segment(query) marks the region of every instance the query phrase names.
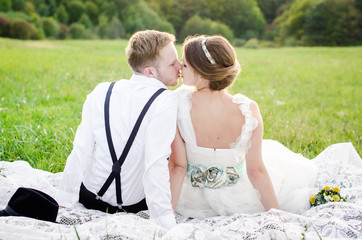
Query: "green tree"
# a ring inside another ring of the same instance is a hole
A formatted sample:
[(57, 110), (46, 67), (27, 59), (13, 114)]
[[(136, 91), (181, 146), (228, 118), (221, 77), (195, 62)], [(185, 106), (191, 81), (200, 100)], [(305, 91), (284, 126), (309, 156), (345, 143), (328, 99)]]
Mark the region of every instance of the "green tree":
[(34, 38), (40, 40), (45, 39), (45, 34), (43, 29), (41, 28), (39, 29), (37, 29), (37, 34), (38, 32), (37, 37), (38, 38)]
[(209, 14), (211, 18), (216, 19), (222, 19), (223, 16), (225, 16), (225, 7), (227, 4), (227, 0), (213, 0), (215, 1), (211, 1), (207, 6), (207, 9), (208, 7), (210, 13)]
[(54, 15), (57, 8), (57, 4), (56, 0), (46, 0), (47, 3), (49, 7), (49, 16), (53, 16)]
[(130, 5), (127, 8), (124, 12), (124, 19), (125, 19), (124, 23), (126, 31), (129, 35), (139, 30), (152, 29), (169, 32), (172, 33), (176, 33), (173, 27), (170, 23), (165, 20), (161, 19), (161, 17), (155, 12), (152, 9), (148, 8), (146, 3), (141, 0), (138, 4)]
[(23, 12), (17, 11), (8, 11), (10, 12), (2, 13), (0, 14), (2, 15), (9, 19), (9, 20), (12, 19), (22, 19), (28, 22), (31, 22), (31, 17)]
[(99, 9), (106, 0), (93, 0), (92, 2), (96, 4)]
[(68, 30), (68, 36), (73, 39), (81, 39), (85, 38), (86, 30), (86, 29), (83, 24), (78, 23), (74, 23), (72, 24), (71, 24)]
[(33, 3), (29, 1), (26, 1), (24, 8), (24, 12), (29, 15), (35, 11), (35, 7)]
[(57, 4), (56, 0), (32, 0), (36, 7), (36, 9), (37, 13), (41, 16), (45, 16), (45, 17), (49, 16), (53, 16), (57, 8)]
[(360, 0), (356, 0), (355, 3), (355, 7), (358, 11), (362, 12), (362, 1)]
[(279, 43), (284, 44), (285, 40), (292, 37), (297, 44), (302, 44), (302, 37), (305, 36), (305, 28), (304, 30), (306, 16), (310, 13), (312, 4), (313, 4), (313, 0), (300, 0), (291, 5), (290, 9), (286, 10), (282, 15), (278, 17), (275, 21), (276, 26), (275, 31), (276, 38)]
[[(35, 27), (40, 30), (41, 29), (43, 29), (43, 24), (42, 17), (38, 16), (40, 15), (35, 12), (34, 12), (30, 14), (30, 20), (27, 21), (30, 22), (33, 24), (34, 24)], [(45, 38), (45, 35), (44, 36)]]
[(79, 20), (78, 23), (79, 23), (85, 26), (86, 29), (88, 29), (92, 28), (92, 23), (90, 19), (87, 14), (83, 14)]
[(117, 17), (113, 17), (107, 28), (107, 37), (111, 39), (124, 38), (126, 37), (126, 33), (123, 25)]
[(104, 15), (100, 15), (98, 19), (98, 25), (97, 29), (98, 35), (101, 39), (103, 39), (107, 37), (108, 18)]
[(115, 3), (113, 2), (104, 2), (101, 8), (101, 12), (105, 15), (110, 19), (111, 19), (115, 16), (117, 16), (117, 7)]
[(72, 1), (67, 4), (67, 10), (69, 17), (69, 23), (72, 23), (77, 22), (85, 11), (85, 6), (82, 2), (78, 1)]
[(56, 0), (28, 0), (26, 3), (26, 5), (28, 5), (27, 2), (32, 3), (35, 8), (35, 11), (41, 16), (45, 17), (49, 16), (53, 16), (55, 12), (56, 8), (57, 5)]
[(50, 9), (49, 5), (48, 5), (44, 3), (43, 3), (38, 6), (40, 7), (37, 7), (37, 12), (38, 12), (40, 16), (49, 16), (50, 14)]
[(0, 12), (6, 12), (10, 10), (12, 5), (11, 2), (12, 4), (11, 0), (0, 0)]
[(335, 46), (360, 44), (362, 35), (362, 15), (355, 7), (355, 0), (301, 0), (295, 2), (290, 9), (284, 12), (276, 21), (277, 24), (276, 31), (282, 44), (288, 39), (295, 39), (296, 43), (302, 45), (330, 45)]
[[(349, 13), (347, 17), (347, 20), (349, 24), (348, 29), (349, 37), (351, 45), (362, 45), (362, 9), (358, 7), (357, 2), (358, 0), (356, 0), (355, 7), (351, 7), (348, 9), (350, 9)], [(360, 3), (362, 5), (362, 1), (359, 0)]]
[(321, 1), (323, 2), (319, 2), (313, 6), (309, 14), (306, 16), (304, 26), (306, 35), (305, 38), (305, 43), (309, 44), (310, 45), (326, 45), (328, 42), (328, 36), (327, 32), (328, 22), (328, 7), (326, 3), (327, 2)]
[(185, 27), (183, 29), (181, 33), (181, 39), (185, 38), (189, 35), (201, 34), (210, 35), (221, 35), (228, 39), (228, 40), (232, 42), (234, 37), (232, 31), (227, 25), (207, 19), (204, 20), (200, 18), (200, 17), (196, 15), (191, 18), (185, 23)]
[(57, 35), (59, 31), (59, 27), (57, 22), (52, 17), (42, 18), (42, 23), (45, 36), (48, 37), (52, 38), (56, 38)]
[(279, 8), (286, 4), (293, 2), (295, 0), (256, 0), (258, 5), (264, 16), (267, 22), (267, 23), (271, 23), (277, 16)]
[(23, 11), (25, 6), (26, 0), (12, 0), (12, 9), (15, 11)]
[[(203, 14), (206, 8), (205, 7), (205, 0), (197, 0), (199, 1), (191, 0), (173, 0), (172, 9), (168, 8), (168, 11), (164, 12), (164, 14), (168, 22), (170, 22), (173, 26), (177, 34), (181, 33), (182, 30), (184, 26), (185, 22), (193, 16), (198, 15), (204, 17), (210, 17), (206, 14)], [(206, 2), (211, 4), (211, 1)]]
[(257, 37), (257, 39), (261, 37), (265, 30), (266, 23), (264, 17), (256, 3), (255, 0), (228, 0), (225, 6), (225, 10), (223, 15), (219, 21), (221, 21), (230, 27), (234, 32), (235, 37), (248, 39)]
[(63, 24), (59, 24), (59, 31), (57, 37), (59, 39), (66, 39), (68, 32), (68, 28), (67, 26)]
[(10, 33), (11, 25), (9, 20), (5, 17), (0, 15), (0, 36), (3, 37), (10, 37)]
[(362, 21), (361, 16), (361, 12), (356, 9), (355, 0), (325, 0), (328, 7), (328, 13), (327, 34), (329, 38), (330, 44), (328, 45), (335, 45), (339, 46), (346, 45), (355, 45), (361, 42)]
[(45, 0), (30, 0), (34, 5), (37, 10), (38, 8), (41, 4), (45, 4)]
[(159, 14), (163, 17), (166, 17), (171, 15), (175, 13), (174, 8), (173, 9), (174, 0), (146, 0), (147, 3), (150, 8)]
[(38, 34), (37, 30), (34, 26), (23, 19), (11, 19), (10, 36), (12, 38), (23, 39), (27, 40), (28, 39), (36, 39), (38, 38)]
[[(192, 17), (197, 15), (204, 19), (210, 19), (227, 25), (234, 33), (235, 37), (242, 38), (261, 37), (264, 32), (266, 23), (264, 17), (255, 0), (215, 0), (211, 1), (201, 0), (197, 1), (191, 0), (173, 0), (172, 8), (169, 8), (169, 2), (165, 0), (167, 3), (163, 9), (167, 9), (162, 11), (168, 21), (173, 24), (173, 25), (178, 35), (184, 27), (186, 21)], [(154, 2), (159, 3), (158, 9), (162, 9), (161, 1), (155, 0), (148, 0), (149, 4)]]
[(67, 24), (69, 19), (69, 16), (67, 12), (65, 7), (62, 5), (60, 5), (57, 9), (55, 13), (55, 17), (58, 21), (58, 22), (63, 24)]
[(86, 12), (93, 24), (97, 24), (98, 19), (99, 9), (97, 5), (90, 1), (87, 1), (85, 4)]

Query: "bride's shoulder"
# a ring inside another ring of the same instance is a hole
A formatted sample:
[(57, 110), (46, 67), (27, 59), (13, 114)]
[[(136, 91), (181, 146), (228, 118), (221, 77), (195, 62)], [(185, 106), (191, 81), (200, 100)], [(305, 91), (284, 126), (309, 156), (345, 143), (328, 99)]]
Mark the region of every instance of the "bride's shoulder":
[(244, 112), (246, 111), (250, 111), (251, 112), (253, 116), (259, 116), (260, 114), (259, 106), (258, 106), (257, 102), (256, 102), (248, 97), (239, 93), (235, 95), (234, 94), (232, 98), (233, 102), (240, 105), (240, 109)]
[(250, 104), (256, 106), (257, 106), (257, 103), (253, 100), (246, 96), (239, 93), (237, 94), (232, 96), (232, 101), (237, 104)]

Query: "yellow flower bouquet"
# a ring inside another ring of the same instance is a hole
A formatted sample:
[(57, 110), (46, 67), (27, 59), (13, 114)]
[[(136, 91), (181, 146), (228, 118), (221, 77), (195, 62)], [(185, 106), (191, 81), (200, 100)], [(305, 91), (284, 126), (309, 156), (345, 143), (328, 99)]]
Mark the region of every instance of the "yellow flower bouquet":
[(325, 186), (324, 188), (319, 191), (316, 195), (312, 195), (309, 200), (311, 205), (311, 207), (316, 206), (327, 203), (328, 202), (346, 202), (346, 199), (340, 195), (340, 189), (337, 187), (332, 188), (329, 186)]

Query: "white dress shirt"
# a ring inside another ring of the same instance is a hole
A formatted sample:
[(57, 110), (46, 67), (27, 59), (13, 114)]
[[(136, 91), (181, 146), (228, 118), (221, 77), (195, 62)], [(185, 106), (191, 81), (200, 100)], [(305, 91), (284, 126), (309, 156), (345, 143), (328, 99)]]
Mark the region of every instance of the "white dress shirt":
[[(139, 203), (145, 196), (151, 217), (159, 220), (162, 226), (170, 228), (176, 224), (171, 203), (168, 163), (167, 159), (171, 152), (171, 144), (175, 136), (178, 99), (174, 92), (167, 90), (159, 95), (152, 104), (145, 116), (127, 157), (122, 166), (121, 177), (121, 185), (123, 205), (126, 206)], [(104, 105), (106, 93), (111, 83), (101, 83), (88, 95), (83, 107), (82, 120), (77, 130), (73, 144), (73, 149), (67, 160), (62, 179), (57, 193), (55, 197), (60, 206), (70, 207), (79, 200), (79, 192), (82, 181), (86, 188), (95, 194), (100, 190), (112, 170), (113, 163), (110, 154), (105, 132), (104, 113)], [(156, 79), (134, 74), (130, 80), (119, 80), (114, 86), (110, 100), (110, 128), (115, 151), (118, 159), (122, 152), (126, 142), (141, 111), (148, 100), (159, 88), (167, 88), (164, 84)], [(117, 207), (115, 184), (115, 179), (101, 199)]]

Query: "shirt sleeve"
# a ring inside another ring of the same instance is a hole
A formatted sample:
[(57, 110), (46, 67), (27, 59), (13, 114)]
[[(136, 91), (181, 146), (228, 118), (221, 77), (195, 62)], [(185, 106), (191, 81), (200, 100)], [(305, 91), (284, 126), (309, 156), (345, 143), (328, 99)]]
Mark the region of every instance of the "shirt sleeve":
[(168, 163), (168, 158), (171, 153), (171, 144), (175, 136), (176, 130), (176, 121), (178, 100), (176, 95), (170, 95), (169, 99), (166, 98), (158, 99), (164, 103), (160, 108), (160, 111), (155, 112), (149, 124), (146, 135), (145, 141), (145, 171), (143, 181), (147, 204), (150, 212), (150, 217), (158, 220), (163, 227), (169, 229), (176, 225), (176, 222), (171, 203), (171, 198)]
[(94, 143), (94, 137), (92, 132), (91, 105), (93, 95), (89, 94), (83, 106), (82, 119), (80, 124), (76, 132), (75, 138), (73, 142), (73, 149), (71, 153), (68, 157), (61, 181), (56, 193), (55, 198), (60, 206), (70, 207), (76, 203), (79, 199), (79, 192), (81, 183), (83, 179), (86, 167), (93, 157)]

